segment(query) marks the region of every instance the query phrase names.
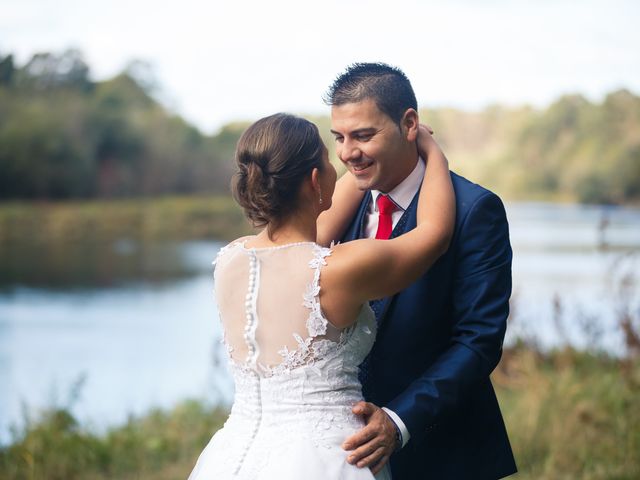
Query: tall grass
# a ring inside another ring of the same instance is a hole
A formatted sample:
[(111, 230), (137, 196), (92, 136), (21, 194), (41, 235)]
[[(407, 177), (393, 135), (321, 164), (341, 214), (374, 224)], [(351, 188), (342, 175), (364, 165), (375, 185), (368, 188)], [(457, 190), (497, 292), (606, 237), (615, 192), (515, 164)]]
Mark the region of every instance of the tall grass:
[(68, 409), (51, 409), (42, 413), (36, 421), (30, 422), (14, 433), (14, 441), (10, 446), (0, 449), (0, 478), (9, 480), (140, 479), (185, 479), (195, 463), (197, 456), (213, 433), (219, 429), (227, 416), (226, 412), (193, 400), (183, 402), (170, 411), (155, 410), (140, 418), (131, 417), (125, 424), (101, 434), (96, 433), (83, 427)]
[[(517, 478), (550, 480), (575, 479), (640, 479), (640, 363), (638, 359), (618, 358), (566, 348), (547, 353), (543, 353), (524, 344), (518, 344), (504, 352), (503, 358), (493, 378), (520, 472)], [(51, 409), (15, 432), (13, 444), (0, 450), (0, 478), (10, 480), (138, 479), (143, 480), (185, 479), (211, 435), (224, 423), (227, 413), (198, 401), (186, 401), (170, 411), (155, 410), (140, 418), (131, 417), (125, 424), (100, 434), (83, 427), (68, 409)]]
[(568, 347), (545, 354), (521, 344), (506, 352), (493, 378), (520, 472), (519, 479), (640, 479), (640, 364), (638, 360), (614, 358), (604, 355), (577, 351)]
[(93, 285), (108, 286), (133, 282), (142, 278), (159, 282), (180, 278), (193, 274), (183, 264), (179, 251), (171, 246), (190, 240), (230, 240), (249, 233), (250, 227), (241, 210), (230, 197), (191, 196), (105, 201), (35, 203), (17, 202), (0, 204), (0, 288), (18, 285), (52, 288), (82, 288)]
[(241, 210), (229, 196), (175, 196), (157, 198), (107, 201), (103, 200), (56, 202), (13, 202), (0, 204), (0, 245), (26, 241), (52, 244), (69, 241), (94, 239), (98, 241), (109, 241), (123, 237), (149, 241), (154, 240), (178, 240), (207, 239), (230, 240), (247, 232), (249, 228)]

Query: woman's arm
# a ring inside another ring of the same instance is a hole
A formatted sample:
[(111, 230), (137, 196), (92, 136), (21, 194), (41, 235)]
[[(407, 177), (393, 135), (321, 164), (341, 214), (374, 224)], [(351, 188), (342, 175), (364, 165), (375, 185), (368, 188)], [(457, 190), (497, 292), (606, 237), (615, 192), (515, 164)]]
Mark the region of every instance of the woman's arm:
[(442, 228), (443, 239), (446, 243), (445, 252), (448, 247), (455, 225), (455, 197), (449, 171), (448, 162), (444, 154), (432, 136), (432, 131), (424, 125), (420, 125), (417, 143), (418, 150), (421, 156), (427, 160), (427, 166), (420, 192), (417, 214), (417, 221), (418, 227), (423, 223), (439, 224)]
[(316, 242), (323, 246), (329, 246), (332, 241), (336, 241), (341, 238), (355, 214), (365, 192), (358, 189), (353, 175), (347, 172), (336, 182), (336, 187), (333, 194), (331, 207), (320, 214), (317, 220), (317, 229)]
[[(426, 170), (419, 196), (416, 228), (396, 238), (389, 240), (376, 240), (366, 239), (349, 242), (335, 247), (331, 260), (322, 272), (325, 277), (325, 286), (328, 280), (334, 285), (332, 300), (326, 299), (323, 308), (333, 310), (332, 306), (350, 304), (353, 310), (366, 300), (384, 297), (395, 293), (408, 286), (420, 277), (448, 248), (453, 232), (455, 221), (455, 198), (447, 160), (437, 144), (425, 128), (421, 128), (418, 137), (418, 149), (426, 160)], [(326, 301), (335, 305), (327, 305)]]

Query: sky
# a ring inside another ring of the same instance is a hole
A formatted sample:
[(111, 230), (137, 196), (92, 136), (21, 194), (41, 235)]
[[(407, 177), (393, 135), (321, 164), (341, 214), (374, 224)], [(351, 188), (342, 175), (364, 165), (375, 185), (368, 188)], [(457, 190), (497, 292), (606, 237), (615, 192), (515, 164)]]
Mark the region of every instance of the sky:
[(166, 105), (205, 132), (213, 133), (229, 121), (254, 120), (278, 111), (306, 114), (329, 114), (321, 98), (333, 79), (352, 62), (381, 61), (400, 67), (409, 76), (421, 107), (430, 108), (449, 106), (475, 111), (491, 104), (546, 106), (562, 94), (579, 93), (596, 102), (610, 92), (624, 87), (640, 95), (640, 3), (636, 0), (485, 0), (418, 1), (310, 0), (184, 0), (167, 2), (162, 0), (0, 0), (0, 54), (13, 53), (20, 65), (39, 51), (61, 52), (68, 48), (81, 49), (96, 81), (106, 79), (122, 71), (133, 59), (148, 62), (158, 85), (156, 95)]

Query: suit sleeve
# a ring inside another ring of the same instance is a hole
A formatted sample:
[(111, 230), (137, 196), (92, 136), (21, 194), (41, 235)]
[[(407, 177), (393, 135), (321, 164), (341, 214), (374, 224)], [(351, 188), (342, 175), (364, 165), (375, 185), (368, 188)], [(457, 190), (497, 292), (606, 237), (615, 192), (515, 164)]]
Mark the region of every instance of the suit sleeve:
[(511, 270), (512, 254), (505, 211), (501, 200), (493, 193), (487, 192), (476, 200), (463, 220), (453, 245), (456, 253), (452, 292), (452, 332), (450, 345), (427, 370), (402, 393), (386, 406), (398, 414), (407, 427), (412, 437), (420, 437), (446, 415), (457, 407), (467, 391), (476, 383), (486, 380), (500, 359), (508, 314), (511, 291)]

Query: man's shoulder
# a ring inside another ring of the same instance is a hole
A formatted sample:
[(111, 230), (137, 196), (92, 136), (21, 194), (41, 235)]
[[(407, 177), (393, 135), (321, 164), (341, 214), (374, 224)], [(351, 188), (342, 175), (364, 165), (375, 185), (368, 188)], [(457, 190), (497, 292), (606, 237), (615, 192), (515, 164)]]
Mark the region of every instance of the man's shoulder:
[(476, 198), (484, 195), (493, 193), (488, 189), (479, 184), (475, 183), (460, 175), (453, 171), (450, 171), (451, 175), (452, 181), (456, 194), (463, 194), (463, 195)]
[(501, 201), (497, 194), (479, 184), (475, 183), (460, 175), (452, 171), (451, 172), (452, 182), (456, 196), (456, 201), (459, 212), (465, 211), (475, 205), (478, 200), (482, 198), (492, 199), (496, 202), (501, 203)]

